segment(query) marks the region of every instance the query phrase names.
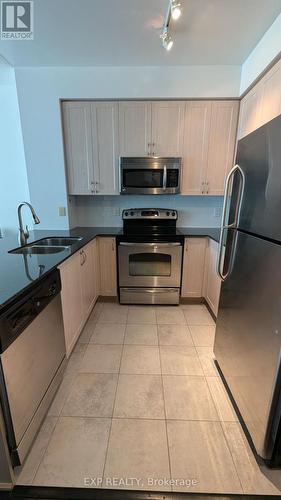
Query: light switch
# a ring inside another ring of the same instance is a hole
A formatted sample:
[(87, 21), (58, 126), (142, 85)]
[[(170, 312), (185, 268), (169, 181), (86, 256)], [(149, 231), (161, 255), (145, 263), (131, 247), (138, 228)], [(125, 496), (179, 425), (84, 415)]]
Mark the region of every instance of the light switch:
[(64, 207), (59, 207), (58, 212), (59, 212), (59, 216), (66, 216), (66, 208)]

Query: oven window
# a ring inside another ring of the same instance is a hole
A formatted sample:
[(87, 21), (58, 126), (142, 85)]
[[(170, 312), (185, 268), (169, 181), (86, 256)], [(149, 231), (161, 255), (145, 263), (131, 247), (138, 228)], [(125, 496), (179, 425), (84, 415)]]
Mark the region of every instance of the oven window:
[(132, 188), (159, 188), (163, 187), (163, 169), (125, 169), (123, 172), (123, 187)]
[(129, 257), (129, 272), (130, 276), (171, 276), (171, 255), (166, 254), (148, 253), (138, 253), (136, 254), (131, 254)]

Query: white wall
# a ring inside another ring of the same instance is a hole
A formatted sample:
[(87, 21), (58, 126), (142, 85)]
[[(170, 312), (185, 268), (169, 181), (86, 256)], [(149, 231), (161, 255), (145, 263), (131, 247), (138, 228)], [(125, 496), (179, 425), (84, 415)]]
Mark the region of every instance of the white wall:
[(178, 226), (185, 227), (216, 227), (220, 225), (222, 204), (222, 197), (210, 196), (184, 196), (180, 195), (172, 196), (133, 196), (126, 195), (122, 196), (87, 196), (71, 197), (71, 201), (73, 218), (71, 222), (73, 226), (95, 226), (99, 227), (103, 226), (116, 227), (122, 226), (121, 214), (123, 209), (128, 208), (140, 208), (145, 207), (178, 209), (179, 215)]
[[(18, 231), (17, 210), (17, 205), (22, 201), (29, 201), (29, 194), (26, 170), (25, 159), (21, 128), (14, 69), (0, 56), (0, 227), (3, 234), (4, 235)], [(25, 223), (30, 222), (30, 217), (28, 213), (25, 218)]]
[(15, 68), (25, 149), (31, 200), (41, 216), (41, 228), (63, 229), (68, 227), (68, 217), (58, 217), (58, 206), (67, 206), (59, 100), (61, 98), (164, 98), (236, 97), (239, 93), (240, 66), (194, 66), (190, 67), (98, 67), (94, 68), (84, 67), (70, 68), (66, 67), (56, 68), (52, 67), (38, 68)]
[(242, 65), (241, 77), (240, 94), (242, 94), (252, 83), (265, 69), (271, 62), (281, 51), (281, 13), (266, 32), (254, 49)]

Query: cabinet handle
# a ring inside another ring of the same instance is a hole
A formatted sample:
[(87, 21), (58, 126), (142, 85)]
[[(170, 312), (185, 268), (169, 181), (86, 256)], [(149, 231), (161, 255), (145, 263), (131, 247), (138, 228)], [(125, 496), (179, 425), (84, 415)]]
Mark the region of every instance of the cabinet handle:
[(206, 184), (207, 188), (206, 190), (206, 194), (210, 193), (209, 192), (209, 182), (204, 183)]
[(155, 154), (154, 147), (155, 147), (155, 143), (153, 141), (152, 146), (152, 156), (156, 155)]
[(83, 252), (81, 249), (80, 254), (80, 266), (83, 266), (84, 261), (83, 258)]
[(148, 142), (148, 149), (147, 154), (149, 157), (151, 153), (150, 152), (150, 148), (151, 144), (152, 143)]
[(82, 250), (84, 257), (84, 262), (82, 263), (85, 263), (87, 259), (87, 254), (83, 251), (85, 250)]
[(202, 182), (202, 188), (201, 193), (204, 194), (205, 190), (204, 185), (205, 187), (205, 182)]
[(112, 251), (114, 252), (115, 251), (114, 240), (112, 240)]

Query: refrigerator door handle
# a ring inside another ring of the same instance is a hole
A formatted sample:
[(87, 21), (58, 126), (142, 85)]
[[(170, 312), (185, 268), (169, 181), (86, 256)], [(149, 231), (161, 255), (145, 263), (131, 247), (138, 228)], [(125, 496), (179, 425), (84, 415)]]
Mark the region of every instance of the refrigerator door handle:
[[(230, 264), (228, 271), (224, 274), (221, 269), (222, 269), (222, 263), (224, 243), (224, 235), (226, 230), (231, 229), (237, 229), (243, 199), (245, 184), (245, 176), (243, 171), (237, 163), (231, 170), (228, 175), (226, 180), (226, 184), (224, 198), (222, 218), (222, 223), (220, 235), (218, 256), (217, 261), (217, 273), (221, 280), (224, 282), (230, 273), (233, 266), (233, 262), (235, 253), (236, 243), (236, 236), (235, 239), (234, 246), (231, 251), (231, 255)], [(232, 186), (231, 182), (236, 172), (240, 172), (239, 173), (241, 180), (238, 199), (235, 212), (235, 220), (231, 223), (226, 225), (226, 218), (227, 210), (228, 198), (230, 194), (230, 189)]]

